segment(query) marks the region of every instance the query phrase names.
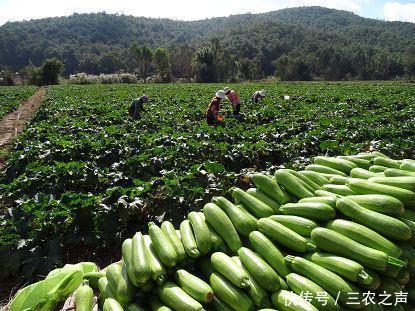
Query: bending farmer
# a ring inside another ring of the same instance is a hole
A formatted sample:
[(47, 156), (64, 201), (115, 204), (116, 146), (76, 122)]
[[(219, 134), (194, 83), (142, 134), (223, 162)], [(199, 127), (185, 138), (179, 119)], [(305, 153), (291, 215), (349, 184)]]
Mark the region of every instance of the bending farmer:
[(253, 103), (257, 103), (261, 100), (265, 98), (266, 94), (266, 92), (263, 88), (263, 90), (257, 91), (252, 95), (252, 101)]
[(140, 97), (133, 100), (129, 108), (129, 115), (135, 119), (137, 119), (140, 115), (141, 112), (145, 111), (144, 107), (143, 106), (144, 103), (148, 102), (148, 96), (146, 95), (144, 95)]
[(224, 92), (228, 99), (231, 103), (233, 110), (233, 114), (235, 115), (239, 115), (240, 109), (240, 103), (239, 98), (235, 91), (230, 89), (229, 87), (225, 87), (224, 90)]
[(215, 96), (210, 102), (206, 111), (206, 118), (207, 124), (212, 125), (221, 121), (219, 114), (220, 106), (221, 101), (226, 98), (225, 94), (223, 90), (220, 90), (216, 92)]

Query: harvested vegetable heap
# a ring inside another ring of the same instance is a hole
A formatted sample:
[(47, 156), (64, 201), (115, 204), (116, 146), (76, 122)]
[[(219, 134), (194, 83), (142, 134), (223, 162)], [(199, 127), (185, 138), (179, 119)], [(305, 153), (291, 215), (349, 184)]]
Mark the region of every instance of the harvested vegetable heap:
[(20, 290), (10, 305), (12, 311), (32, 309), (53, 310), (74, 291), (76, 310), (92, 310), (94, 303), (94, 291), (103, 310), (257, 310), (274, 307), (279, 310), (337, 310), (352, 309), (379, 310), (392, 306), (397, 310), (414, 310), (415, 295), (415, 160), (394, 160), (377, 151), (350, 156), (328, 157), (319, 156), (302, 171), (283, 169), (276, 171), (273, 177), (255, 173), (251, 178), (256, 187), (245, 191), (238, 188), (229, 189), (235, 204), (224, 197), (215, 197), (203, 207), (203, 212), (190, 212), (177, 229), (167, 220), (159, 226), (150, 221), (147, 235), (139, 232), (130, 239), (125, 240), (122, 246), (122, 260), (101, 270), (93, 263), (86, 262), (51, 271), (46, 279)]

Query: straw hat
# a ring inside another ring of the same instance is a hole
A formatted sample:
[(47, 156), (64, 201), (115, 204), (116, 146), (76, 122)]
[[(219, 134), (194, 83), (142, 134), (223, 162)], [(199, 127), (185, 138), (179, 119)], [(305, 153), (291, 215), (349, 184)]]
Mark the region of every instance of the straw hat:
[(259, 96), (260, 95), (263, 97), (265, 97), (266, 93), (267, 92), (263, 89), (259, 92)]
[(229, 87), (225, 87), (223, 90), (226, 95), (231, 89)]
[(224, 90), (218, 90), (215, 95), (217, 96), (215, 97), (218, 97), (222, 99), (225, 99), (226, 97)]

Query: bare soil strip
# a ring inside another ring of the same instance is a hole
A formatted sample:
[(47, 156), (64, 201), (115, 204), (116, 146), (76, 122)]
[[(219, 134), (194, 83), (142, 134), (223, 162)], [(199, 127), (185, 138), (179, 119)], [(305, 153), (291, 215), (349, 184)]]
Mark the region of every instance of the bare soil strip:
[(28, 123), (34, 116), (41, 105), (46, 92), (46, 88), (42, 87), (32, 96), (26, 100), (14, 111), (10, 113), (3, 117), (0, 121), (0, 171), (4, 168), (6, 156), (6, 154), (9, 150), (11, 146), (12, 142), (20, 132), (24, 130)]

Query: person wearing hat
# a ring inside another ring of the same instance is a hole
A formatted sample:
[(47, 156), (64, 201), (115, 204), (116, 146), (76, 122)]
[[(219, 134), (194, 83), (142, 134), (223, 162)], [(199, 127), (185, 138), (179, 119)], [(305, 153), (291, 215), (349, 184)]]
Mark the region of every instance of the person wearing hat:
[(128, 111), (129, 111), (129, 114), (132, 118), (137, 119), (140, 115), (141, 112), (145, 111), (144, 107), (143, 106), (144, 103), (148, 102), (148, 96), (146, 95), (144, 95), (140, 97), (135, 99), (132, 101)]
[(225, 87), (224, 90), (223, 90), (226, 96), (231, 103), (233, 110), (233, 114), (236, 115), (234, 116), (239, 115), (240, 109), (240, 102), (238, 96), (235, 91), (230, 89), (229, 87)]
[(219, 117), (220, 104), (222, 100), (227, 98), (226, 97), (225, 92), (222, 90), (218, 90), (213, 98), (210, 102), (206, 111), (206, 120), (208, 125), (212, 125), (215, 123), (220, 122)]
[(266, 94), (266, 91), (263, 89), (259, 91), (256, 91), (252, 96), (252, 101), (253, 103), (257, 103), (261, 100), (265, 98)]

